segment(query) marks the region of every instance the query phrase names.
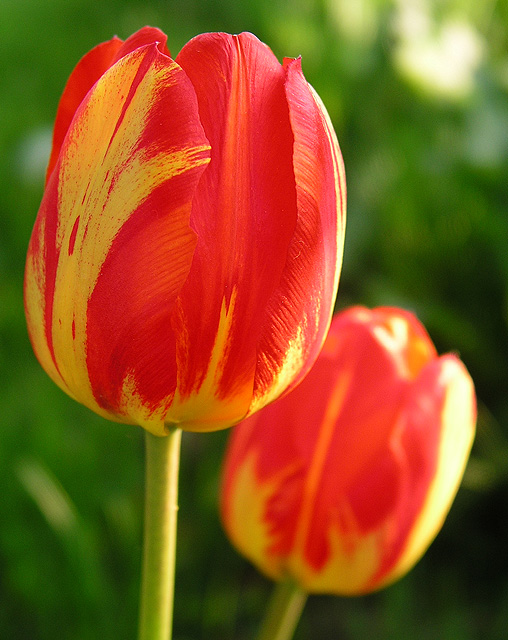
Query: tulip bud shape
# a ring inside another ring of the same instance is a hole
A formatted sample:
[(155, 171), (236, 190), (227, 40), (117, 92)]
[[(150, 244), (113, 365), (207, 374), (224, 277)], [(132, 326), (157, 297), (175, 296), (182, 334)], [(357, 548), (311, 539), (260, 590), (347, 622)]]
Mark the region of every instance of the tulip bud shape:
[(339, 147), (325, 108), (303, 76), (299, 58), (279, 63), (269, 48), (251, 34), (206, 33), (191, 40), (173, 61), (166, 46), (166, 36), (157, 29), (146, 27), (125, 41), (115, 38), (94, 48), (80, 61), (70, 77), (58, 107), (44, 195), (29, 244), (25, 276), (25, 307), (30, 339), (42, 367), (65, 392), (99, 414), (116, 421), (140, 425), (158, 436), (166, 433), (169, 424), (198, 432), (231, 426), (297, 384), (305, 376), (320, 351), (329, 326), (339, 279), (345, 224), (345, 175)]
[(223, 523), (232, 543), (266, 575), (276, 580), (289, 577), (307, 592), (356, 595), (379, 589), (405, 574), (420, 558), (441, 527), (462, 478), (474, 436), (476, 416), (474, 385), (462, 362), (453, 355), (438, 356), (426, 331), (412, 314), (396, 308), (367, 309), (355, 307), (335, 316), (321, 355), (305, 380), (293, 391), (235, 427), (231, 434), (224, 464), (221, 506)]

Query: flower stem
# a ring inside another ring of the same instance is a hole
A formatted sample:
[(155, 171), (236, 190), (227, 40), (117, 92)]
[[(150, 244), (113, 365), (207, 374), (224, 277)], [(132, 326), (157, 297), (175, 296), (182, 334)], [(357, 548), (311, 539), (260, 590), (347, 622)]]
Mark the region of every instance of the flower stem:
[(259, 634), (257, 640), (289, 640), (292, 638), (307, 598), (307, 593), (301, 590), (293, 581), (288, 580), (284, 580), (277, 583), (272, 594), (264, 620)]
[(181, 433), (180, 429), (172, 428), (167, 437), (158, 437), (146, 431), (145, 437), (146, 455), (145, 484), (145, 512), (139, 631), (138, 640), (170, 640), (172, 628), (175, 562), (178, 502), (178, 479)]

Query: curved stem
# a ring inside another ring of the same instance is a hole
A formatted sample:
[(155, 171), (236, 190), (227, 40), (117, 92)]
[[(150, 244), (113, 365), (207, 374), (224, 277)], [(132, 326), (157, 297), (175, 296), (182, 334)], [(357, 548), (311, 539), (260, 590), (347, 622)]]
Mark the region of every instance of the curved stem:
[(170, 640), (172, 627), (177, 518), (178, 506), (178, 479), (181, 433), (181, 429), (173, 428), (167, 437), (158, 437), (146, 431), (145, 437), (146, 453), (145, 486), (145, 512), (139, 631), (138, 640)]
[(292, 638), (307, 598), (307, 593), (303, 591), (292, 581), (286, 580), (277, 583), (275, 587), (264, 619), (257, 640), (289, 640)]

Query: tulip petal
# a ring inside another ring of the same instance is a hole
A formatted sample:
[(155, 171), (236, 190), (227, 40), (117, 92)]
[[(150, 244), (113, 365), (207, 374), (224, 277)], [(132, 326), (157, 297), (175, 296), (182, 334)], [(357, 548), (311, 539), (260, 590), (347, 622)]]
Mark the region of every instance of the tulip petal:
[(155, 44), (160, 52), (161, 53), (169, 57), (170, 53), (167, 47), (167, 38), (166, 34), (157, 28), (145, 26), (133, 34), (125, 40), (115, 56), (113, 62), (117, 61), (139, 48), (151, 44)]
[(293, 139), (284, 87), (285, 71), (270, 50), (252, 35), (205, 34), (194, 39), (183, 48), (177, 60), (192, 81), (197, 93), (201, 121), (212, 148), (211, 163), (201, 181), (193, 205), (191, 223), (199, 236), (192, 267), (179, 299), (180, 310), (174, 324), (178, 336), (180, 408), (176, 400), (171, 412), (173, 419), (188, 422), (185, 403), (191, 396), (193, 416), (201, 402), (202, 427), (198, 416), (192, 428), (217, 428), (239, 420), (247, 413), (252, 399), (253, 383), (258, 358), (257, 347), (265, 318), (267, 302), (279, 285), (287, 259), (287, 251), (296, 226), (296, 194), (293, 167)]
[[(305, 473), (301, 475), (299, 491), (291, 490), (298, 502), (294, 503), (293, 520), (280, 519), (278, 547), (271, 547), (271, 552), (288, 554), (289, 558), (287, 566), (304, 586), (312, 585), (312, 590), (327, 591), (328, 568), (336, 562), (338, 550), (330, 536), (335, 527), (339, 527), (341, 536), (340, 561), (345, 584), (351, 584), (350, 573), (358, 574), (356, 569), (348, 568), (348, 560), (354, 557), (360, 525), (348, 502), (343, 499), (352, 486), (356, 486), (358, 470), (369, 469), (379, 451), (383, 451), (397, 416), (407, 384), (399, 379), (396, 361), (369, 331), (359, 331), (349, 324), (346, 316), (339, 332), (335, 332), (336, 343), (327, 342), (318, 369), (311, 370), (306, 379), (306, 387), (314, 390), (311, 398), (302, 386), (293, 391), (294, 404), (288, 403), (278, 421), (285, 424), (292, 423), (300, 457), (304, 462)], [(308, 429), (306, 423), (297, 416), (304, 406), (320, 429)], [(394, 499), (386, 492), (381, 500), (373, 505), (384, 513)], [(354, 455), (346, 456), (337, 461), (337, 451), (352, 451)], [(337, 361), (341, 363), (341, 376), (335, 375)], [(357, 358), (357, 353), (369, 353), (370, 359)], [(269, 518), (274, 514), (269, 504), (265, 515)], [(279, 407), (276, 403), (266, 411), (276, 412)], [(333, 586), (341, 580), (333, 573)], [(290, 463), (291, 448), (284, 458)], [(288, 411), (294, 411), (294, 417), (288, 419)], [(286, 538), (284, 546), (280, 546), (284, 534)], [(278, 488), (283, 495), (288, 489)], [(276, 448), (279, 452), (283, 447), (282, 443)]]
[(79, 61), (69, 78), (59, 103), (54, 127), (52, 151), (50, 157), (46, 174), (46, 184), (55, 166), (63, 141), (76, 111), (90, 89), (109, 67), (127, 54), (144, 45), (156, 42), (161, 43), (160, 49), (161, 53), (169, 54), (165, 45), (167, 38), (165, 34), (158, 29), (145, 27), (123, 42), (119, 38), (115, 37), (109, 41), (99, 44), (90, 51)]
[(400, 500), (397, 515), (398, 538), (393, 541), (393, 556), (387, 555), (379, 575), (374, 578), (382, 586), (395, 580), (407, 572), (423, 554), (442, 526), (457, 491), (466, 466), (475, 433), (476, 417), (476, 402), (473, 382), (462, 362), (453, 355), (446, 355), (434, 361), (426, 368), (414, 389), (407, 408), (407, 424), (401, 432), (398, 449), (404, 451), (409, 485)]
[(209, 147), (200, 124), (194, 90), (179, 66), (153, 45), (141, 46), (118, 61), (100, 77), (76, 111), (47, 186), (30, 243), (25, 280), (25, 296), (28, 324), (34, 349), (47, 372), (68, 393), (100, 414), (127, 422), (137, 422), (157, 433), (164, 433), (163, 416), (176, 386), (175, 351), (170, 319), (177, 296), (189, 270), (197, 237), (188, 224), (193, 193), (209, 158)]
[(296, 186), (298, 217), (280, 282), (269, 302), (262, 330), (259, 352), (264, 356), (258, 360), (254, 393), (255, 397), (250, 413), (274, 399), (285, 389), (290, 389), (306, 376), (320, 351), (328, 329), (335, 300), (342, 261), (346, 210), (346, 188), (343, 161), (333, 127), (323, 104), (303, 76), (300, 59), (285, 61), (287, 75), (285, 86), (294, 138), (293, 158)]

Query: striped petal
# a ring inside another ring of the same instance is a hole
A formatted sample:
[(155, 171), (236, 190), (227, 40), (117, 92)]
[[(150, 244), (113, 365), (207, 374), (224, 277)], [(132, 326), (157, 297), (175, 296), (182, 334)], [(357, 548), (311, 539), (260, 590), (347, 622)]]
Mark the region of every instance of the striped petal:
[(194, 90), (179, 66), (152, 44), (137, 48), (110, 67), (91, 88), (74, 115), (48, 183), (30, 243), (26, 269), (25, 296), (28, 325), (34, 349), (47, 372), (66, 392), (102, 415), (127, 422), (137, 422), (158, 433), (164, 431), (162, 419), (176, 386), (175, 347), (169, 321), (176, 299), (190, 268), (197, 237), (189, 225), (192, 196), (209, 158), (209, 147), (200, 124)]
[(97, 45), (80, 60), (69, 78), (59, 103), (53, 133), (53, 144), (46, 174), (46, 185), (56, 164), (64, 138), (76, 111), (90, 89), (111, 65), (117, 53), (122, 46), (122, 41), (116, 37), (111, 40)]
[(166, 44), (167, 36), (157, 28), (145, 27), (134, 34), (124, 42), (116, 37), (95, 47), (90, 51), (79, 61), (68, 80), (58, 106), (53, 135), (53, 144), (46, 175), (46, 185), (58, 158), (63, 141), (76, 111), (88, 92), (109, 67), (129, 53), (144, 45), (156, 43), (161, 53), (170, 56)]

